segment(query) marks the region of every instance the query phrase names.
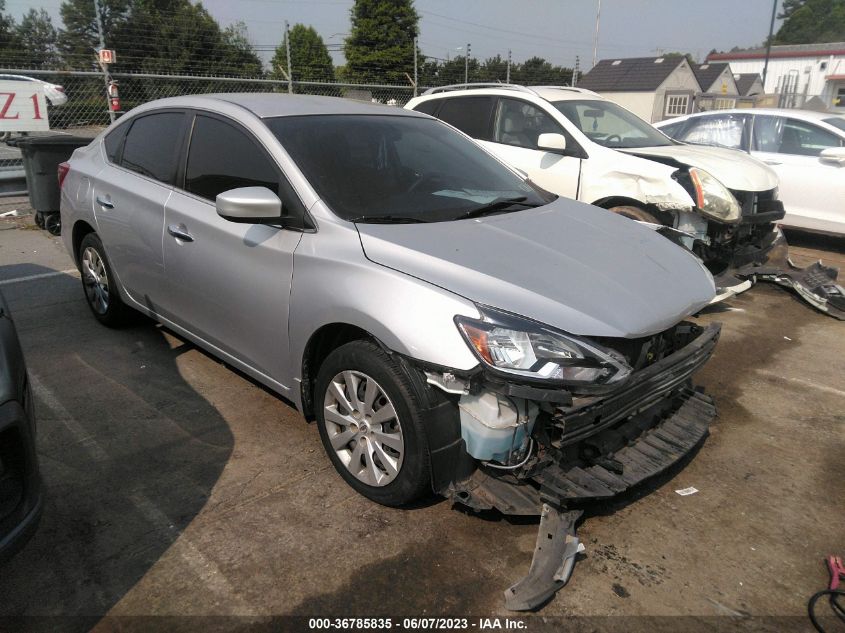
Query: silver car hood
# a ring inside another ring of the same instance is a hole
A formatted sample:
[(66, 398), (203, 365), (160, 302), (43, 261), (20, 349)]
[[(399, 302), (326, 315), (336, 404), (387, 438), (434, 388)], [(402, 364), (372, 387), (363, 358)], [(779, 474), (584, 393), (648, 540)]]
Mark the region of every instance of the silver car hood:
[(642, 157), (669, 158), (687, 166), (700, 168), (710, 173), (730, 189), (744, 191), (767, 191), (778, 186), (778, 176), (769, 166), (741, 151), (724, 148), (683, 144), (676, 145), (618, 150)]
[(715, 294), (713, 279), (693, 255), (651, 230), (622, 217), (590, 205), (561, 198), (540, 208), (467, 220), (421, 224), (357, 224), (365, 255), (371, 261), (427, 281), (476, 302), (515, 313), (575, 334), (634, 338), (658, 333), (708, 304)]

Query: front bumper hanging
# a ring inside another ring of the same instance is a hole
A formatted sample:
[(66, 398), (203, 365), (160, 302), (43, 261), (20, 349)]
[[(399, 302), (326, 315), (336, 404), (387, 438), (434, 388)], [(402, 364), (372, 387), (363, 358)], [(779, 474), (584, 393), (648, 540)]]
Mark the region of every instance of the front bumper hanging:
[[(691, 376), (711, 357), (720, 333), (719, 323), (702, 328), (689, 328), (691, 338), (665, 357), (637, 371), (625, 385), (607, 395), (566, 402), (547, 399), (542, 420), (538, 418), (531, 436), (538, 450), (518, 468), (505, 470), (482, 465), (464, 478), (454, 482), (443, 492), (455, 502), (479, 511), (494, 509), (509, 515), (540, 515), (540, 524), (534, 556), (528, 574), (505, 592), (506, 608), (513, 610), (529, 610), (540, 606), (569, 581), (579, 547), (574, 527), (587, 503), (611, 498), (665, 471), (691, 453), (704, 439), (717, 412), (711, 398), (692, 386)], [(510, 388), (506, 385), (498, 385), (502, 391)]]
[(716, 286), (728, 288), (744, 282), (767, 281), (793, 290), (810, 305), (822, 312), (841, 320), (845, 320), (845, 289), (837, 283), (839, 269), (825, 266), (819, 261), (805, 268), (796, 267), (789, 257), (788, 244), (782, 232), (778, 230), (771, 245), (764, 258), (729, 269), (715, 279)]

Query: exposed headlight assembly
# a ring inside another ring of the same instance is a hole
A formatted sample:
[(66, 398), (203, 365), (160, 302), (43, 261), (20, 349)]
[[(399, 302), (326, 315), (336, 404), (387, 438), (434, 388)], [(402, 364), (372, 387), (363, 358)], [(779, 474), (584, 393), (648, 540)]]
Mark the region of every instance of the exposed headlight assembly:
[(696, 206), (706, 215), (723, 222), (737, 222), (741, 216), (741, 208), (738, 202), (731, 192), (717, 179), (709, 173), (699, 168), (689, 168), (689, 174), (695, 194), (694, 198)]
[(623, 381), (630, 375), (631, 369), (623, 357), (590, 341), (562, 332), (529, 320), (486, 307), (479, 306), (482, 316), (481, 320), (460, 316), (455, 317), (457, 325), (473, 351), (484, 364), (495, 371), (536, 380), (576, 386), (596, 386), (609, 385)]

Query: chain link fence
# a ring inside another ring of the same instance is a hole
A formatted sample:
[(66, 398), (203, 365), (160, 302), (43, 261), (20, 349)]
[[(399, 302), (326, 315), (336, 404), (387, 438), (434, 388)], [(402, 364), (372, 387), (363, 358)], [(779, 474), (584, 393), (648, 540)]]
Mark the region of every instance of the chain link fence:
[[(48, 118), (51, 130), (37, 134), (70, 134), (94, 138), (110, 122), (105, 79), (101, 72), (35, 70), (34, 69), (0, 69), (0, 74), (22, 75), (63, 87), (67, 101), (60, 105), (48, 103)], [(216, 93), (289, 92), (289, 82), (262, 78), (241, 78), (181, 75), (112, 73), (111, 78), (118, 83), (121, 108), (117, 117), (137, 106), (150, 101), (167, 97)], [(26, 188), (20, 150), (14, 144), (21, 134), (0, 136), (7, 143), (0, 143), (0, 217), (7, 213), (7, 218), (31, 213), (25, 192)], [(370, 101), (401, 107), (415, 94), (411, 85), (348, 84), (295, 81), (291, 85), (292, 93), (341, 97), (359, 100)]]

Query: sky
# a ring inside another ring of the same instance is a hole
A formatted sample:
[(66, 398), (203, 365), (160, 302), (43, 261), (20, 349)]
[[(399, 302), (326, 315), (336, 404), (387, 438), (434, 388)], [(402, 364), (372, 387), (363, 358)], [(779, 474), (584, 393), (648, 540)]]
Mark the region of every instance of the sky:
[[(471, 44), (471, 55), (482, 60), (497, 54), (506, 57), (510, 49), (514, 62), (520, 62), (533, 56), (540, 56), (557, 65), (573, 66), (578, 55), (582, 73), (591, 67), (598, 0), (415, 0), (415, 6), (421, 17), (419, 44), (424, 55), (442, 59), (463, 55), (467, 44)], [(601, 16), (597, 59), (656, 55), (672, 51), (688, 52), (701, 62), (711, 49), (727, 50), (735, 46), (753, 46), (762, 43), (768, 33), (773, 0), (601, 0)], [(353, 0), (204, 0), (203, 4), (224, 27), (235, 21), (245, 21), (252, 42), (261, 49), (265, 60), (272, 56), (272, 48), (280, 42), (286, 20), (292, 25), (298, 22), (314, 26), (331, 48), (339, 49), (350, 27), (349, 15)], [(53, 15), (54, 23), (60, 24), (59, 11), (61, 0), (6, 0), (6, 10), (18, 19), (30, 8), (44, 8)], [(342, 51), (331, 51), (337, 65), (343, 63)]]

